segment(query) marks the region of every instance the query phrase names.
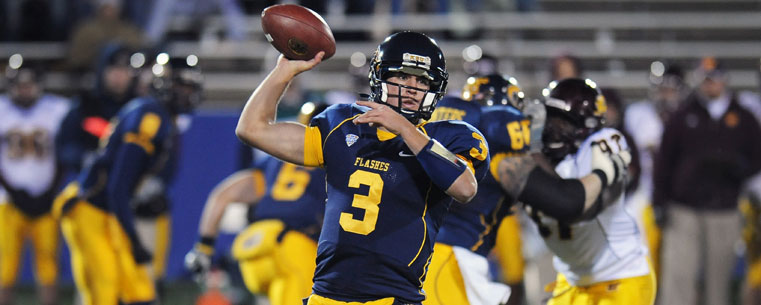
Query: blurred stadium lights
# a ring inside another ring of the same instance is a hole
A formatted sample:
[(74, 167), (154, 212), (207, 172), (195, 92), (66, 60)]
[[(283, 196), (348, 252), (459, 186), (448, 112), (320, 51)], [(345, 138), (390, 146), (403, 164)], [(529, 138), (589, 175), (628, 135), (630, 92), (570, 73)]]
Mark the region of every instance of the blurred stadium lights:
[(467, 62), (473, 62), (480, 59), (483, 55), (483, 50), (479, 46), (474, 44), (467, 47), (463, 49), (462, 54), (463, 59)]

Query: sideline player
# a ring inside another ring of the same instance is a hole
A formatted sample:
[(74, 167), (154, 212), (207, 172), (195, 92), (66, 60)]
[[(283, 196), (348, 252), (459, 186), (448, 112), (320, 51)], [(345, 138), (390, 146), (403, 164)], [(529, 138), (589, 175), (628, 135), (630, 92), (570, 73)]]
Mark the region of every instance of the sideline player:
[(110, 128), (110, 133), (93, 164), (82, 172), (77, 180), (69, 184), (55, 200), (54, 211), (61, 219), (62, 230), (72, 253), (72, 269), (77, 287), (82, 296), (84, 305), (101, 304), (148, 304), (156, 299), (154, 284), (150, 268), (151, 257), (137, 235), (132, 208), (129, 204), (137, 186), (144, 178), (162, 170), (173, 148), (176, 132), (175, 119), (178, 114), (190, 112), (201, 100), (200, 86), (202, 77), (195, 61), (190, 61), (185, 58), (174, 58), (154, 68), (155, 78), (151, 95), (135, 99), (124, 106), (116, 116), (116, 120)]
[(60, 123), (69, 110), (69, 101), (61, 97), (43, 92), (40, 71), (23, 64), (23, 58), (18, 54), (11, 56), (11, 61), (6, 73), (6, 79), (9, 86), (8, 94), (0, 96), (0, 111), (2, 118), (0, 122), (0, 305), (13, 304), (12, 289), (15, 283), (24, 253), (24, 242), (29, 239), (34, 249), (35, 273), (38, 284), (39, 304), (47, 305), (57, 303), (57, 288), (59, 231), (56, 223), (50, 212), (54, 195), (61, 183), (61, 170), (55, 156), (56, 148), (54, 139), (59, 130)]

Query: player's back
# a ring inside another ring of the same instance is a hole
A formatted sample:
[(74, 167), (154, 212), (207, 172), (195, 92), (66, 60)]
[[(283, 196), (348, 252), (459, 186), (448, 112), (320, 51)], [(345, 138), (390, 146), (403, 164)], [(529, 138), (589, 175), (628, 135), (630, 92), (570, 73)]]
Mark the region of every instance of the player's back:
[(120, 150), (124, 145), (137, 145), (147, 154), (146, 160), (136, 155), (136, 159), (142, 162), (135, 165), (142, 174), (157, 173), (166, 165), (169, 158), (169, 152), (173, 144), (175, 130), (173, 121), (168, 111), (154, 99), (149, 97), (135, 99), (124, 106), (110, 124), (111, 131), (106, 138), (101, 140), (101, 147), (96, 159), (90, 167), (84, 169), (78, 179), (84, 198), (100, 208), (108, 210), (106, 189), (109, 179), (119, 178), (111, 172), (115, 161), (125, 156), (119, 156)]
[(325, 209), (326, 190), (325, 181), (325, 170), (318, 168), (312, 168), (300, 166), (282, 161), (274, 157), (268, 155), (257, 161), (253, 168), (261, 173), (267, 190), (253, 209), (253, 220), (274, 219), (282, 220), (288, 228), (310, 233), (310, 237), (317, 239)]
[[(317, 294), (339, 300), (362, 298), (369, 300), (396, 295), (399, 301), (420, 302), (424, 298), (421, 290), (426, 268), (431, 256), (436, 233), (452, 200), (444, 191), (436, 187), (420, 164), (401, 138), (366, 124), (355, 125), (350, 120), (366, 111), (357, 105), (334, 105), (311, 122), (321, 130), (324, 161), (327, 173), (328, 197), (324, 222), (318, 248), (318, 261), (314, 289)], [(476, 159), (488, 162), (488, 149), (475, 128), (463, 122), (432, 122), (419, 125), (419, 129), (454, 153), (468, 153)], [(486, 172), (485, 164), (473, 162), (477, 179)]]
[[(624, 195), (622, 191), (613, 202), (593, 218), (572, 223), (561, 223), (549, 217), (533, 215), (545, 242), (555, 255), (554, 262), (556, 270), (564, 275), (573, 286), (582, 286), (604, 281), (644, 275), (650, 273), (646, 257), (647, 251), (643, 243), (635, 219), (624, 206)], [(629, 148), (622, 134), (615, 129), (604, 128), (588, 137), (581, 145), (576, 154), (569, 155), (556, 166), (556, 171), (562, 178), (578, 178), (591, 173), (591, 143), (599, 143), (604, 150), (609, 148), (613, 153)]]

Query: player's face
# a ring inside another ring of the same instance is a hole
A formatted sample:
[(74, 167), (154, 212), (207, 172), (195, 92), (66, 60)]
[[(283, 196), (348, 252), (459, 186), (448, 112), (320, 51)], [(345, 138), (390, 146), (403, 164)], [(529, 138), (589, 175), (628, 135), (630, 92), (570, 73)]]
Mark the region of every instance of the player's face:
[(401, 97), (401, 107), (410, 110), (418, 110), (419, 106), (423, 99), (426, 91), (430, 89), (430, 81), (425, 78), (404, 73), (394, 73), (385, 81), (389, 83), (388, 87), (389, 95), (387, 101), (387, 103), (393, 106), (399, 106), (399, 97)]
[(573, 144), (575, 140), (576, 126), (569, 120), (562, 116), (548, 114), (547, 120), (542, 135), (542, 141), (545, 148), (544, 152), (546, 156), (555, 162), (559, 161), (568, 154), (573, 153), (575, 148)]
[(40, 94), (40, 87), (36, 82), (32, 81), (21, 81), (16, 84), (10, 88), (10, 94), (13, 100), (13, 102), (22, 107), (29, 107), (33, 105), (36, 101)]
[(701, 92), (707, 97), (713, 99), (718, 98), (723, 93), (725, 88), (725, 84), (723, 80), (710, 78), (707, 78), (701, 83), (700, 88)]
[(104, 80), (106, 88), (108, 91), (117, 95), (121, 95), (125, 94), (129, 87), (131, 80), (131, 71), (129, 66), (110, 66), (105, 69), (104, 74)]

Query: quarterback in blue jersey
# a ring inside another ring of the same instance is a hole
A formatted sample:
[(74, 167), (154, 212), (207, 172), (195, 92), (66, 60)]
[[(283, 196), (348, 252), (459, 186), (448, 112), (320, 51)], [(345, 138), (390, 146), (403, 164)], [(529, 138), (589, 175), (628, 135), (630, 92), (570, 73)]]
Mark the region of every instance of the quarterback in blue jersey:
[[(254, 204), (251, 224), (237, 236), (233, 244), (232, 254), (239, 262), (244, 282), (251, 293), (267, 295), (271, 305), (297, 304), (310, 294), (315, 266), (318, 237), (325, 208), (326, 190), (324, 169), (309, 168), (282, 161), (267, 155), (257, 160), (252, 168), (238, 171), (221, 182), (211, 192), (204, 209), (199, 226), (200, 239), (186, 257), (185, 266), (202, 279), (211, 266), (211, 258), (214, 252), (214, 244), (225, 208), (232, 202)], [(324, 110), (328, 105), (308, 102), (301, 107), (300, 122), (307, 123), (316, 114)]]
[[(489, 145), (491, 159), (490, 174), (480, 181), (477, 195), (469, 205), (454, 207), (446, 218), (440, 231), (430, 268), (429, 277), (424, 286), (428, 299), (423, 303), (427, 305), (450, 304), (501, 304), (506, 302), (511, 293), (507, 286), (489, 281), (487, 256), (497, 244), (514, 238), (504, 238), (501, 242), (496, 239), (502, 221), (511, 214), (511, 208), (518, 198), (542, 212), (566, 219), (574, 219), (593, 206), (584, 207), (584, 196), (597, 198), (608, 177), (614, 178), (615, 172), (592, 174), (580, 180), (563, 180), (552, 176), (535, 166), (529, 153), (531, 141), (531, 122), (519, 109), (523, 109), (523, 94), (515, 78), (494, 74), (469, 78), (463, 90), (462, 98), (450, 97), (442, 100), (434, 115), (434, 119), (464, 119), (476, 126), (482, 131)], [(520, 192), (511, 192), (505, 185), (531, 183), (533, 188)], [(504, 164), (524, 164), (524, 166), (512, 168), (506, 177), (500, 178), (500, 167)], [(559, 202), (546, 193), (552, 192), (579, 199), (569, 203), (565, 201)], [(610, 158), (604, 154), (599, 154), (601, 167), (613, 170)], [(539, 180), (527, 177), (534, 169), (538, 170)], [(579, 209), (564, 211), (568, 207), (559, 206), (567, 203)], [(514, 288), (520, 288), (520, 277), (512, 283)], [(512, 296), (510, 302), (519, 301), (520, 296)], [(520, 247), (517, 243), (499, 246)], [(512, 274), (523, 270), (507, 270)], [(517, 264), (512, 268), (520, 268), (522, 264)], [(519, 232), (507, 232), (514, 235)]]
[(422, 287), (438, 230), (453, 199), (465, 204), (475, 196), (479, 179), (486, 174), (488, 163), (488, 148), (480, 132), (465, 122), (427, 122), (437, 103), (445, 91), (448, 77), (442, 52), (433, 40), (422, 34), (414, 32), (400, 32), (387, 37), (376, 50), (370, 69), (371, 101), (360, 101), (355, 104), (335, 105), (313, 119), (308, 127), (300, 124), (274, 123), (274, 116), (280, 96), (295, 76), (316, 66), (322, 59), (323, 53), (308, 61), (289, 60), (281, 56), (276, 67), (255, 91), (243, 110), (236, 132), (242, 141), (289, 162), (325, 168), (327, 180), (327, 205), (318, 247), (317, 262), (312, 295), (306, 300), (307, 304), (342, 304), (346, 302), (381, 304), (420, 303), (425, 297)]
[(179, 58), (166, 61), (153, 69), (156, 75), (151, 96), (137, 98), (126, 104), (112, 121), (108, 137), (103, 139), (103, 145), (94, 163), (82, 171), (77, 180), (68, 185), (55, 200), (53, 211), (60, 219), (65, 238), (72, 253), (72, 269), (77, 287), (85, 305), (96, 304), (149, 304), (155, 300), (155, 290), (149, 267), (152, 258), (139, 239), (135, 229), (133, 212), (130, 203), (137, 185), (145, 178), (162, 170), (174, 145), (174, 135), (177, 131), (174, 119), (178, 114), (188, 112), (200, 101), (201, 75), (195, 61)]

